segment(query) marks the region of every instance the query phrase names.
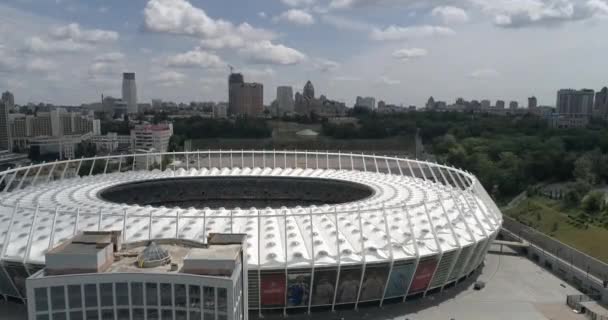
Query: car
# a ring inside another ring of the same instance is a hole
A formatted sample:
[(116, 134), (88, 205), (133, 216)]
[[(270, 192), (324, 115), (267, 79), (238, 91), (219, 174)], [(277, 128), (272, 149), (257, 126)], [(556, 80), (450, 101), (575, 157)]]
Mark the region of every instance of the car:
[(474, 290), (482, 290), (484, 287), (485, 289), (486, 283), (482, 281), (478, 281), (476, 282), (475, 282), (474, 286)]

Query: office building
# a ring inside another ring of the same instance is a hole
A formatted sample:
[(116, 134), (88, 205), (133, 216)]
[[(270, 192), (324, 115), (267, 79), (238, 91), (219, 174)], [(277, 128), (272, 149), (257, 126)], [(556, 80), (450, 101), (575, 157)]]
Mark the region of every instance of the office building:
[(608, 119), (608, 88), (606, 86), (596, 93), (595, 98), (593, 113), (594, 116), (600, 118), (604, 119)]
[(496, 108), (499, 109), (504, 109), (505, 107), (505, 101), (503, 100), (497, 100), (496, 103)]
[(487, 100), (482, 100), (481, 103), (481, 109), (485, 111), (489, 110), (491, 106), (491, 101), (486, 99)]
[(281, 86), (277, 88), (277, 95), (276, 99), (277, 103), (275, 114), (277, 116), (281, 116), (285, 114), (290, 114), (294, 112), (295, 104), (294, 98), (293, 91), (292, 87), (288, 86)]
[(243, 75), (238, 73), (232, 73), (229, 77), (229, 96), (228, 113), (231, 115), (241, 115), (256, 116), (262, 114), (264, 111), (263, 94), (263, 85), (258, 83), (245, 83)]
[(214, 105), (213, 106), (213, 117), (216, 119), (223, 119), (228, 117), (228, 104), (224, 103), (218, 103)]
[(130, 114), (136, 114), (139, 112), (138, 108), (137, 89), (135, 77), (135, 73), (123, 73), (122, 94), (122, 100), (126, 103), (127, 107), (127, 112)]
[(528, 98), (528, 109), (532, 111), (538, 107), (538, 102), (536, 97), (534, 96)]
[(12, 150), (11, 137), (9, 127), (9, 107), (4, 101), (0, 101), (0, 151), (8, 150)]
[(4, 102), (7, 106), (10, 111), (11, 110), (15, 108), (15, 101), (14, 96), (11, 92), (7, 91), (3, 93), (2, 92), (1, 101)]
[(509, 104), (509, 109), (512, 110), (517, 110), (519, 106), (517, 101), (511, 101)]
[(114, 98), (110, 96), (102, 97), (102, 108), (105, 118), (110, 119), (119, 119), (123, 117), (128, 114), (128, 104), (121, 99)]
[(357, 107), (364, 108), (368, 110), (375, 110), (376, 106), (376, 103), (375, 98), (371, 97), (359, 97), (359, 95), (356, 99), (356, 103), (355, 106)]
[(135, 126), (131, 131), (131, 136), (132, 144), (134, 149), (148, 150), (152, 149), (158, 152), (166, 152), (168, 149), (170, 139), (173, 134), (173, 123), (162, 124), (152, 125), (148, 124)]
[(322, 95), (318, 98), (315, 97), (315, 90), (313, 84), (308, 80), (303, 89), (303, 94), (299, 92), (295, 94), (295, 112), (300, 115), (304, 115), (309, 116), (313, 113), (318, 116), (327, 117), (331, 117), (342, 116), (346, 114), (346, 106), (344, 103), (328, 99), (326, 96)]
[(54, 247), (45, 253), (46, 266), (25, 280), (28, 299), (28, 314), (30, 319), (66, 320), (101, 319), (189, 319), (244, 320), (248, 319), (246, 298), (248, 294), (247, 283), (247, 264), (244, 259), (243, 248), (246, 234), (210, 234), (205, 244), (196, 241), (176, 239), (162, 239), (129, 243), (123, 243), (123, 231), (85, 231)]
[(589, 89), (578, 90), (568, 89), (563, 89), (558, 91), (557, 101), (556, 105), (557, 113), (561, 115), (582, 116), (586, 117), (592, 115), (594, 96), (595, 94), (593, 90)]

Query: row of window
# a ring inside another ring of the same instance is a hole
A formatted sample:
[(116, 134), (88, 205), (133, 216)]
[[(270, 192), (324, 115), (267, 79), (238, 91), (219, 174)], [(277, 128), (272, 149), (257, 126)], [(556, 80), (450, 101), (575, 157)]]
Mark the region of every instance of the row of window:
[(53, 286), (49, 288), (35, 288), (34, 292), (35, 300), (35, 309), (39, 312), (58, 311), (62, 310), (88, 308), (123, 306), (161, 306), (193, 309), (208, 312), (216, 312), (227, 313), (227, 289), (205, 286), (165, 283), (119, 282), (117, 283), (106, 283), (62, 286)]
[[(142, 308), (134, 308), (131, 310), (127, 308), (117, 308), (116, 312), (112, 309), (101, 310), (71, 311), (69, 313), (70, 320), (145, 320), (147, 316), (147, 320), (188, 320), (188, 312), (184, 310), (179, 310), (150, 308), (146, 309)], [(209, 312), (189, 311), (189, 320), (227, 320), (227, 315), (217, 314)], [(50, 314), (38, 314), (35, 320), (67, 320), (68, 312), (54, 312)]]

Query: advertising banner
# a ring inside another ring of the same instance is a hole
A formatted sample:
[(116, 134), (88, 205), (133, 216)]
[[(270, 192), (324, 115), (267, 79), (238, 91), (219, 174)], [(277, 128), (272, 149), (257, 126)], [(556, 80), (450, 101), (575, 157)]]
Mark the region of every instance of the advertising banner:
[(288, 274), (287, 280), (288, 282), (287, 295), (287, 299), (288, 307), (301, 307), (308, 306), (308, 303), (310, 294), (309, 285), (310, 287), (311, 273), (295, 273), (293, 274)]
[(432, 279), (433, 274), (437, 265), (437, 260), (428, 260), (426, 261), (421, 261), (418, 266), (412, 284), (408, 293), (409, 294), (421, 292), (426, 290), (429, 284)]
[(336, 303), (353, 303), (357, 301), (358, 292), (361, 275), (361, 269), (350, 270), (346, 269), (347, 270), (341, 270), (340, 279), (337, 296)]
[(390, 266), (380, 266), (378, 267), (367, 267), (366, 270), (362, 286), (361, 291), (360, 301), (366, 301), (379, 300), (383, 298), (384, 291), (386, 280), (389, 272)]
[(389, 280), (387, 288), (386, 297), (393, 297), (404, 296), (411, 280), (414, 272), (414, 263), (409, 263), (411, 264), (394, 266)]
[(325, 270), (321, 271), (316, 271), (315, 273), (313, 290), (312, 299), (312, 305), (331, 305), (333, 302), (335, 287), (335, 282), (337, 274), (337, 270)]
[(285, 274), (266, 274), (261, 276), (261, 301), (262, 307), (280, 307), (284, 306), (285, 300)]

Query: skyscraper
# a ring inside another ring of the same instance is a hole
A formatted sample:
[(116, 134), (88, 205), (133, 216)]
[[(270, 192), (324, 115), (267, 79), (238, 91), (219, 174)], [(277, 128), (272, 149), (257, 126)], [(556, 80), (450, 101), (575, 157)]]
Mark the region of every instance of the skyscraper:
[(596, 93), (593, 114), (597, 117), (604, 118), (604, 119), (608, 118), (608, 88), (606, 86)]
[(233, 114), (238, 115), (258, 116), (264, 112), (263, 97), (263, 85), (259, 83), (243, 83), (241, 84), (234, 84), (230, 86), (233, 91), (233, 99), (234, 105)]
[(505, 101), (503, 100), (497, 100), (496, 103), (496, 108), (500, 109), (504, 109), (505, 107)]
[(517, 101), (511, 101), (509, 105), (509, 107), (511, 110), (515, 110), (518, 109), (519, 106)]
[(303, 91), (303, 96), (306, 98), (310, 99), (314, 99), (315, 97), (315, 90), (313, 85), (311, 81), (307, 81)]
[(230, 115), (237, 114), (237, 107), (236, 103), (237, 99), (237, 91), (244, 83), (244, 78), (242, 74), (238, 73), (232, 73), (229, 77), (229, 97), (228, 112)]
[(134, 114), (138, 113), (137, 90), (135, 77), (135, 73), (123, 73), (122, 93), (122, 97), (123, 101), (127, 104), (127, 109), (129, 114)]
[(15, 105), (14, 96), (11, 92), (7, 91), (3, 93), (1, 98), (2, 102), (4, 102), (9, 110), (13, 109)]
[(374, 110), (376, 107), (375, 98), (371, 97), (359, 97), (359, 95), (356, 99), (356, 105), (357, 107), (361, 107), (370, 110)]
[(277, 99), (276, 97), (278, 108), (278, 115), (280, 116), (286, 113), (294, 113), (294, 100), (293, 91), (292, 87), (288, 86), (281, 86), (277, 88)]
[(528, 98), (528, 109), (532, 110), (536, 108), (537, 108), (538, 105), (537, 98), (534, 96)]
[(589, 116), (592, 114), (595, 91), (594, 90), (588, 89), (577, 90), (569, 89), (562, 89), (558, 91), (557, 103), (556, 106), (558, 114), (563, 115), (577, 115), (585, 117)]
[(0, 101), (0, 151), (5, 150), (10, 150), (10, 140), (8, 120), (9, 114), (9, 110), (8, 106), (4, 101)]

